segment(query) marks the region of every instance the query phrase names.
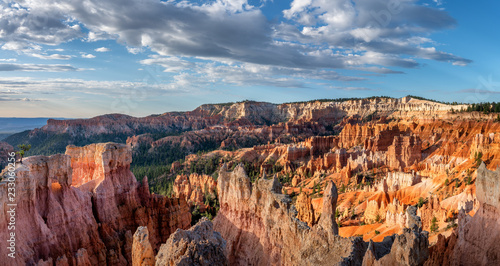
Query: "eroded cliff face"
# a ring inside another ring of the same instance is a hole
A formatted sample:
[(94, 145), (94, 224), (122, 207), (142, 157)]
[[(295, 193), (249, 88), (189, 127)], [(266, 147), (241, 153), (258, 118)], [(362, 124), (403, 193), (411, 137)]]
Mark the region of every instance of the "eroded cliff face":
[[(183, 146), (192, 149), (205, 141), (216, 140), (221, 147), (246, 147), (253, 146), (257, 142), (278, 141), (290, 143), (294, 137), (306, 138), (317, 135), (332, 134), (355, 117), (359, 120), (374, 115), (392, 118), (410, 118), (417, 117), (423, 119), (448, 117), (451, 109), (467, 108), (464, 106), (453, 106), (415, 99), (407, 97), (398, 99), (380, 97), (379, 98), (341, 101), (317, 101), (282, 104), (276, 104), (248, 101), (230, 104), (215, 104), (203, 105), (190, 112), (174, 112), (138, 118), (120, 114), (109, 114), (87, 119), (58, 120), (50, 119), (44, 127), (31, 131), (28, 135), (24, 134), (10, 139), (11, 144), (16, 144), (27, 142), (33, 142), (36, 150), (45, 147), (37, 144), (55, 135), (59, 135), (70, 143), (77, 143), (83, 139), (92, 141), (97, 135), (104, 139), (129, 138), (128, 143), (132, 145), (140, 143), (145, 140), (155, 146), (167, 143), (179, 143)], [(139, 138), (134, 137), (145, 133), (183, 133), (179, 136), (170, 136), (158, 141), (145, 137)], [(50, 148), (60, 149), (60, 146), (55, 145)]]
[(209, 195), (214, 198), (217, 196), (215, 195), (216, 189), (216, 182), (213, 177), (207, 175), (194, 173), (188, 176), (186, 175), (178, 175), (174, 182), (173, 187), (173, 192), (175, 197), (179, 198), (181, 197), (186, 199), (190, 204), (199, 206), (201, 212), (204, 212), (207, 206), (205, 204), (205, 195)]
[(289, 197), (281, 193), (281, 184), (276, 178), (268, 179), (263, 178), (259, 179), (252, 184), (240, 164), (233, 172), (228, 172), (225, 166), (220, 171), (218, 181), (218, 193), (220, 197), (221, 208), (214, 221), (214, 227), (223, 237), (227, 241), (226, 254), (231, 265), (359, 265), (363, 263), (367, 265), (380, 265), (395, 264), (419, 265), (427, 258), (428, 248), (427, 234), (421, 231), (421, 226), (414, 226), (416, 222), (410, 223), (410, 229), (406, 229), (403, 235), (390, 237), (385, 241), (386, 251), (381, 251), (382, 247), (375, 248), (381, 250), (373, 256), (364, 256), (369, 245), (359, 237), (344, 238), (339, 236), (335, 215), (338, 193), (336, 187), (333, 182), (329, 182), (324, 191), (321, 216), (316, 225), (310, 226), (296, 218), (297, 212)]
[[(430, 231), (433, 219), (437, 219), (436, 230), (430, 233), (430, 244), (437, 242), (439, 233), (450, 234), (457, 221), (458, 210), (463, 206), (472, 216), (478, 209), (474, 182), (477, 174), (478, 161), (484, 160), (490, 170), (498, 166), (497, 146), (500, 124), (489, 121), (471, 121), (458, 116), (442, 119), (432, 119), (417, 116), (413, 118), (379, 119), (365, 122), (354, 117), (349, 119), (344, 118), (339, 126), (342, 130), (339, 135), (306, 137), (291, 139), (293, 143), (281, 143), (277, 140), (273, 143), (232, 151), (214, 151), (202, 156), (222, 156), (230, 165), (243, 161), (254, 179), (256, 173), (264, 174), (279, 169), (276, 174), (283, 184), (283, 192), (294, 198), (299, 220), (313, 226), (317, 223), (322, 211), (322, 196), (327, 183), (332, 180), (340, 190), (337, 222), (342, 225), (338, 232), (343, 236), (363, 235), (364, 240), (382, 241), (385, 236), (403, 232), (408, 217), (406, 211), (409, 206), (418, 204), (424, 230)], [(178, 186), (200, 204), (200, 186), (191, 184), (187, 175)], [(263, 136), (268, 136), (271, 131), (262, 130)], [(184, 168), (190, 163), (187, 159), (183, 164)], [(255, 132), (244, 129), (241, 133)], [(263, 129), (256, 126), (251, 130)]]
[[(138, 184), (129, 169), (131, 160), (131, 150), (123, 144), (106, 143), (90, 145), (82, 148), (68, 147), (67, 153), (50, 156), (37, 156), (26, 158), (16, 169), (17, 210), (16, 215), (17, 254), (15, 262), (19, 264), (53, 263), (58, 261), (58, 265), (76, 265), (80, 262), (88, 262), (92, 265), (126, 265), (131, 263), (131, 254), (133, 239), (132, 234), (140, 225), (147, 226), (152, 247), (155, 251), (177, 228), (188, 228), (191, 221), (188, 206), (184, 199), (166, 198), (150, 194), (146, 183)], [(0, 235), (7, 239), (7, 228), (8, 214), (6, 182), (1, 182), (2, 210), (0, 228)]]
[(441, 236), (432, 251), (431, 258), (426, 264), (429, 265), (500, 265), (500, 250), (499, 246), (500, 240), (500, 169), (493, 171), (487, 170), (484, 163), (479, 167), (476, 182), (476, 193), (480, 206), (475, 215), (471, 217), (462, 209), (459, 215), (459, 219), (458, 226), (451, 236), (446, 238)]

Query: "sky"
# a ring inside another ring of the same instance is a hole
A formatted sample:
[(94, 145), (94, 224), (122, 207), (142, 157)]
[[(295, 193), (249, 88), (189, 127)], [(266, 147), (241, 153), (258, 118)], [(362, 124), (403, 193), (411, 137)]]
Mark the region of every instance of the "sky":
[(16, 1), (0, 0), (0, 117), (53, 117), (84, 118), (110, 113), (121, 113), (137, 116), (192, 110), (201, 104), (252, 100), (278, 103), (329, 98), (384, 96), (399, 97), (415, 95), (442, 101), (473, 102), (500, 101), (500, 54), (497, 50), (500, 38), (498, 33), (500, 2), (483, 0), (473, 2), (441, 0), (294, 0), (290, 1), (266, 0), (161, 1), (157, 0), (28, 0)]

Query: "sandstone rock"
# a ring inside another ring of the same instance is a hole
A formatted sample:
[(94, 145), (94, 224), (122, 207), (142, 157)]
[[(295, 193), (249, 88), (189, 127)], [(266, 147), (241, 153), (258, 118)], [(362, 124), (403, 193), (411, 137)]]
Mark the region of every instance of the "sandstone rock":
[(147, 227), (139, 226), (133, 237), (132, 258), (132, 266), (150, 266), (155, 264), (155, 255), (152, 247), (149, 241), (149, 233)]
[[(130, 150), (125, 144), (93, 144), (82, 148), (68, 147), (68, 155), (38, 156), (28, 157), (16, 168), (16, 201), (17, 205), (16, 218), (16, 239), (19, 247), (14, 264), (34, 264), (40, 261), (52, 262), (62, 265), (123, 265), (131, 262), (132, 238), (131, 230), (135, 231), (139, 225), (148, 226), (153, 250), (157, 249), (160, 243), (166, 241), (169, 235), (178, 228), (188, 228), (191, 222), (189, 208), (184, 200), (166, 198), (155, 195), (150, 195), (148, 189), (138, 184), (129, 169), (131, 158)], [(0, 198), (7, 200), (7, 182), (0, 182)], [(7, 212), (8, 205), (0, 205), (0, 219), (7, 221)], [(9, 232), (6, 223), (0, 223), (0, 236), (6, 238)], [(79, 187), (72, 186), (74, 180)]]
[(205, 195), (209, 195), (215, 198), (216, 185), (216, 181), (210, 176), (202, 174), (193, 173), (188, 176), (184, 175), (178, 175), (174, 182), (173, 187), (174, 196), (179, 198), (182, 197), (186, 199), (189, 203), (195, 205), (200, 206), (200, 211), (204, 212), (206, 208), (205, 203)]
[[(386, 237), (382, 243), (378, 244), (379, 248), (373, 242), (371, 249), (369, 248), (363, 262), (363, 265), (423, 265), (429, 256), (428, 244), (428, 233), (422, 230), (418, 225), (419, 219), (416, 215), (416, 207), (409, 207), (407, 211), (409, 218), (409, 227), (412, 229), (404, 228), (402, 234), (394, 236)], [(379, 250), (380, 254), (376, 254), (375, 250)], [(389, 247), (390, 252), (387, 252)]]
[(426, 231), (419, 232), (405, 228), (402, 234), (396, 236), (393, 244), (392, 245), (390, 253), (384, 256), (380, 259), (376, 261), (375, 265), (423, 265), (428, 258), (429, 254), (428, 247), (428, 235)]
[(429, 266), (441, 266), (452, 265), (452, 258), (454, 250), (457, 240), (457, 234), (453, 231), (452, 234), (447, 238), (440, 234), (439, 233), (437, 243), (429, 248), (429, 258), (424, 265)]
[(316, 224), (316, 220), (314, 210), (312, 205), (311, 198), (304, 192), (302, 192), (297, 198), (296, 203), (295, 205), (298, 213), (297, 216), (298, 219), (308, 224), (310, 227)]
[(442, 221), (446, 220), (447, 216), (448, 210), (442, 208), (441, 202), (438, 197), (434, 196), (433, 196), (428, 199), (428, 202), (418, 209), (417, 213), (418, 215), (421, 219), (422, 225), (424, 230), (426, 230), (430, 232), (430, 227), (432, 224), (432, 220), (435, 216), (438, 221)]
[[(479, 167), (476, 182), (476, 190), (477, 198), (480, 203), (480, 208), (473, 217), (469, 216), (462, 210), (459, 214), (459, 219), (456, 237), (452, 235), (447, 239), (442, 239), (438, 246), (435, 251), (446, 254), (446, 261), (453, 265), (496, 265), (500, 264), (500, 250), (497, 245), (500, 241), (500, 217), (498, 185), (500, 182), (500, 170), (493, 171), (487, 170), (484, 163)], [(429, 261), (429, 265), (436, 265), (440, 260), (433, 255), (433, 261)]]
[(226, 252), (230, 265), (344, 265), (351, 264), (358, 265), (362, 263), (366, 265), (422, 265), (428, 256), (428, 237), (427, 232), (422, 232), (421, 227), (413, 226), (418, 224), (418, 217), (413, 217), (415, 210), (410, 209), (408, 216), (412, 216), (410, 224), (413, 230), (405, 229), (402, 235), (388, 237), (381, 243), (364, 243), (361, 238), (343, 238), (337, 235), (337, 226), (335, 222), (335, 213), (337, 198), (337, 191), (333, 182), (329, 182), (324, 192), (322, 213), (318, 224), (311, 227), (297, 219), (297, 212), (288, 197), (279, 193), (281, 187), (277, 179), (258, 179), (255, 183), (251, 184), (242, 167), (238, 166), (233, 172), (227, 172), (225, 165), (219, 173), (218, 186), (221, 208), (214, 221), (214, 228), (220, 232), (227, 242)]
[(301, 180), (300, 176), (297, 176), (297, 175), (293, 177), (292, 182), (292, 187), (297, 187), (297, 186), (301, 181)]
[(138, 135), (130, 137), (127, 138), (126, 143), (131, 149), (147, 144), (145, 145), (152, 143), (154, 140), (151, 134), (140, 134), (142, 135)]
[(414, 206), (409, 206), (406, 211), (408, 215), (407, 218), (408, 216), (406, 227), (414, 231), (417, 231), (422, 229), (422, 224), (421, 219), (417, 214), (417, 208)]
[(406, 187), (412, 186), (420, 182), (421, 182), (421, 177), (419, 174), (415, 173), (393, 172), (394, 173), (388, 172), (386, 178), (382, 180), (382, 182), (378, 184), (378, 190), (386, 192), (393, 192), (397, 191)]
[(224, 253), (226, 245), (226, 241), (221, 236), (218, 232), (214, 232), (212, 223), (204, 217), (197, 224), (188, 230), (178, 230), (170, 236), (166, 243), (161, 245), (161, 247), (156, 258), (156, 266), (171, 265), (207, 265), (229, 265)]
[(337, 202), (338, 194), (337, 189), (333, 182), (329, 182), (324, 192), (323, 201), (323, 206), (321, 216), (318, 223), (319, 228), (320, 226), (324, 231), (330, 232), (334, 235), (338, 235), (338, 227), (335, 220), (335, 214)]
[(388, 147), (387, 156), (388, 159), (387, 164), (390, 167), (396, 169), (404, 169), (405, 167), (409, 167), (414, 164), (421, 160), (421, 142), (419, 137), (415, 135), (410, 136), (396, 136), (392, 145)]
[(92, 266), (92, 264), (91, 264), (87, 250), (83, 248), (80, 248), (75, 255), (76, 263), (77, 266)]
[(314, 136), (316, 137), (311, 137), (307, 139), (304, 142), (306, 148), (307, 146), (310, 150), (311, 155), (318, 155), (323, 154), (338, 146), (338, 138), (334, 136), (330, 136), (320, 137)]
[(371, 223), (380, 222), (384, 217), (384, 215), (387, 211), (387, 206), (384, 200), (379, 203), (377, 200), (368, 200), (366, 206), (363, 216), (364, 216), (364, 221), (367, 223)]
[(221, 208), (214, 220), (214, 227), (227, 242), (226, 252), (230, 265), (311, 265), (356, 262), (360, 263), (366, 247), (360, 238), (346, 239), (339, 237), (335, 231), (335, 206), (337, 195), (334, 184), (330, 183), (323, 199), (324, 204), (322, 217), (319, 224), (311, 228), (296, 218), (297, 212), (287, 196), (280, 194), (281, 186), (276, 178), (270, 179), (258, 179), (255, 184), (251, 184), (242, 166), (237, 166), (233, 172), (227, 172), (225, 165), (220, 171), (218, 181), (218, 193), (220, 198)]
[(407, 222), (408, 218), (407, 212), (405, 212), (405, 206), (399, 202), (395, 197), (392, 202), (387, 205), (387, 211), (385, 217), (385, 223), (388, 225), (396, 225), (402, 228), (407, 226)]

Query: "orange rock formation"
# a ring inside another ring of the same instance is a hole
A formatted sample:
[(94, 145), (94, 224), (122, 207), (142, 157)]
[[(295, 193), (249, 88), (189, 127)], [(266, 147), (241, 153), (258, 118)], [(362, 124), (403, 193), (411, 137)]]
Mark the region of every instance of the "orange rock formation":
[[(57, 261), (57, 265), (76, 265), (80, 263), (95, 265), (125, 265), (132, 262), (132, 249), (133, 235), (139, 225), (147, 226), (150, 233), (149, 239), (154, 250), (159, 249), (159, 244), (167, 240), (170, 234), (178, 228), (188, 228), (191, 222), (189, 210), (185, 200), (165, 198), (160, 196), (150, 195), (146, 180), (141, 186), (130, 171), (131, 151), (123, 144), (106, 143), (90, 145), (82, 148), (68, 147), (67, 155), (61, 154), (50, 156), (35, 156), (27, 158), (16, 168), (16, 201), (17, 205), (16, 220), (17, 255), (14, 262), (19, 265), (26, 264), (48, 263), (51, 265)], [(0, 223), (0, 237), (8, 238), (7, 223)], [(3, 200), (7, 198), (7, 184), (2, 181), (0, 196)], [(7, 205), (1, 204), (1, 219), (7, 221)]]

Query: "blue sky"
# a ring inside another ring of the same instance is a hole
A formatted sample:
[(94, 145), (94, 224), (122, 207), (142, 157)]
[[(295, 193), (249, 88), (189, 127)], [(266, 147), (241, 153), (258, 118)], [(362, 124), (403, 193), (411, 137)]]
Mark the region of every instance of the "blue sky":
[(89, 117), (107, 113), (123, 113), (138, 116), (174, 111), (191, 110), (204, 103), (239, 101), (246, 99), (279, 103), (327, 98), (382, 96), (400, 97), (411, 94), (443, 101), (476, 102), (500, 100), (500, 70), (496, 65), (500, 60), (496, 47), (500, 43), (498, 31), (500, 3), (496, 1), (478, 1), (466, 4), (462, 1), (368, 0), (295, 0), (291, 1), (225, 0), (210, 1), (104, 0), (37, 0), (33, 1), (0, 1), (0, 117)]

